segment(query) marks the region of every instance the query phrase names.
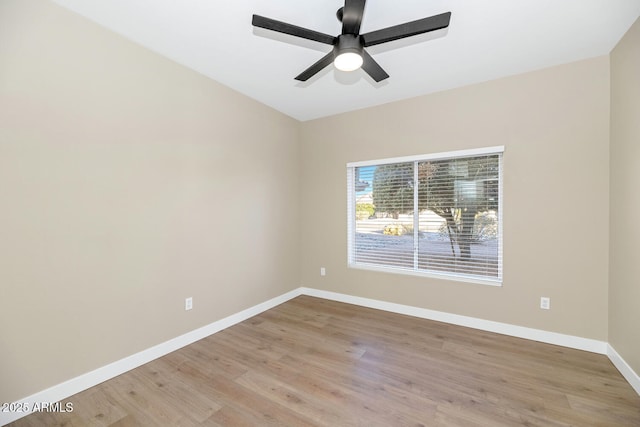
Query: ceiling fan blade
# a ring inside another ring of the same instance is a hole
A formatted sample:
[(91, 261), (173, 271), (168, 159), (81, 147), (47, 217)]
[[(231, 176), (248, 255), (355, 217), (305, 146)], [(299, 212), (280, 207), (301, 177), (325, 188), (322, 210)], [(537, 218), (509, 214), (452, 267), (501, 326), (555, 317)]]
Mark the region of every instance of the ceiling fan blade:
[(366, 0), (345, 0), (345, 5), (343, 9), (342, 18), (343, 27), (342, 34), (359, 34)]
[(450, 22), (451, 12), (447, 12), (442, 14), (437, 15), (378, 30), (360, 36), (364, 39), (364, 46), (367, 47), (391, 41), (413, 36), (448, 27)]
[(379, 82), (389, 77), (389, 76), (375, 60), (363, 49), (363, 62), (362, 69), (368, 74), (377, 82)]
[(252, 25), (258, 27), (298, 37), (311, 40), (330, 45), (334, 45), (335, 37), (312, 30), (279, 21), (254, 14), (252, 20)]
[(304, 71), (299, 75), (294, 78), (297, 80), (302, 81), (306, 81), (313, 76), (322, 70), (327, 66), (333, 63), (334, 59), (334, 52), (332, 51)]

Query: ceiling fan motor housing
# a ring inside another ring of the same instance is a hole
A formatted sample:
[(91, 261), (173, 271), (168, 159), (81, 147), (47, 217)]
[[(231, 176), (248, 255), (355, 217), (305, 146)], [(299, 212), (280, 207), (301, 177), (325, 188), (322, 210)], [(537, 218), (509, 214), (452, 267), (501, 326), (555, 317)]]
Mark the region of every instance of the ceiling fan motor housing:
[(337, 37), (337, 41), (334, 47), (334, 53), (336, 56), (340, 54), (347, 53), (354, 53), (362, 56), (364, 47), (364, 43), (362, 39), (359, 35), (349, 34), (343, 34), (338, 36)]

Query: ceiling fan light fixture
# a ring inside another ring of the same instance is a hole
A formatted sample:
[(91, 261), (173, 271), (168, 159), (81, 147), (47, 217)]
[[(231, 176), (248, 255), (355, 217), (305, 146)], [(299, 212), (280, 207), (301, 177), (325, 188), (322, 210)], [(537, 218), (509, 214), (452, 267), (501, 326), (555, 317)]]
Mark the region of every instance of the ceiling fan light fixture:
[(334, 61), (334, 65), (338, 70), (348, 72), (353, 71), (358, 69), (362, 66), (363, 62), (363, 58), (359, 53), (355, 52), (351, 52), (347, 51), (338, 54)]
[(363, 43), (360, 37), (352, 34), (341, 34), (338, 38), (335, 48), (335, 54), (334, 65), (338, 70), (350, 72), (359, 69), (363, 64)]

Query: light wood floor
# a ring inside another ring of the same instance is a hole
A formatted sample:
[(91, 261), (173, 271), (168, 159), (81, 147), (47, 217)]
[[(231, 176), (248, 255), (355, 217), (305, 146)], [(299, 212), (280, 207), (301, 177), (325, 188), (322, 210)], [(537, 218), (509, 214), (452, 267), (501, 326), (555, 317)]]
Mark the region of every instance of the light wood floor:
[(640, 398), (605, 356), (305, 296), (301, 296), (239, 324), (72, 397), (74, 411), (66, 414), (37, 413), (15, 422), (13, 426), (182, 426), (203, 425), (244, 426), (282, 425), (291, 426), (569, 426), (640, 426)]

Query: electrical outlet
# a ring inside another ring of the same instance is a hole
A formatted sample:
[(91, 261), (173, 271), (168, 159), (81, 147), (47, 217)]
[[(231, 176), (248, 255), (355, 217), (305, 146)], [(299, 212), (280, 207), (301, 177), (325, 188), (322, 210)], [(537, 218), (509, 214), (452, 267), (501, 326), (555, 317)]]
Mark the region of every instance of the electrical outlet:
[(325, 267), (321, 267), (320, 270), (320, 274), (321, 276), (325, 276), (326, 275), (326, 271)]
[(193, 307), (193, 298), (191, 297), (189, 297), (185, 299), (185, 311), (191, 310)]
[(543, 309), (549, 310), (550, 308), (550, 298), (548, 297), (541, 297), (540, 302), (540, 308)]

